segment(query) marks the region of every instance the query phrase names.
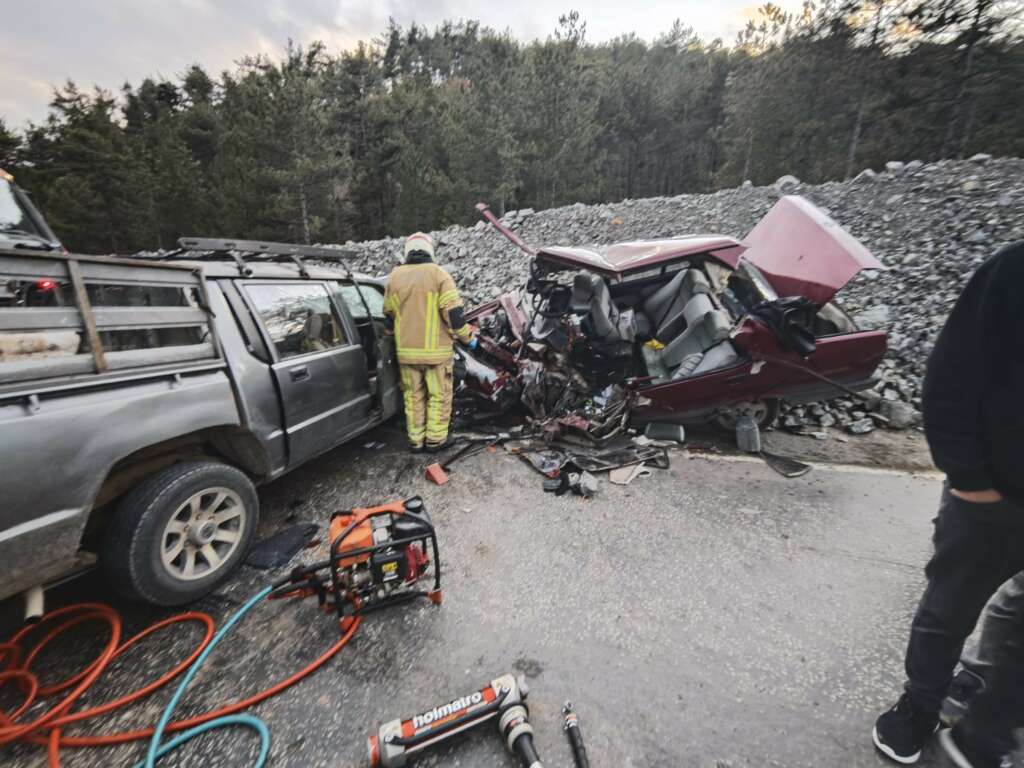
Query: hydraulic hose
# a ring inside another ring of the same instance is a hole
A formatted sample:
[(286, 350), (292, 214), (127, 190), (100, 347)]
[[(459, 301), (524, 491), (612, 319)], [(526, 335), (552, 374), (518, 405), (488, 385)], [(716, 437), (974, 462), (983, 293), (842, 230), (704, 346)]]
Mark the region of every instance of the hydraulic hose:
[(257, 718), (246, 715), (224, 716), (216, 717), (183, 733), (161, 750), (161, 740), (175, 710), (190, 683), (211, 653), (240, 620), (273, 590), (269, 585), (254, 596), (227, 621), (190, 667), (163, 712), (150, 740), (146, 758), (137, 768), (154, 768), (158, 756), (165, 754), (201, 734), (211, 730), (236, 725), (242, 725), (257, 731), (261, 741), (261, 748), (253, 768), (262, 768), (269, 750), (270, 742), (269, 731), (263, 722)]
[(532, 734), (528, 733), (524, 733), (516, 738), (511, 749), (520, 759), (524, 768), (543, 768), (538, 754), (533, 741)]
[[(46, 614), (39, 623), (21, 629), (0, 646), (0, 684), (16, 683), (25, 697), (23, 702), (11, 712), (0, 711), (0, 746), (19, 741), (46, 747), (49, 768), (60, 768), (60, 749), (109, 746), (145, 739), (151, 742), (142, 768), (203, 732), (230, 725), (246, 727), (256, 731), (262, 740), (258, 765), (264, 764), (269, 737), (264, 734), (266, 726), (256, 718), (246, 715), (228, 718), (280, 693), (316, 671), (334, 657), (353, 637), (362, 620), (357, 616), (342, 623), (342, 636), (306, 667), (264, 690), (233, 703), (190, 718), (171, 722), (170, 718), (186, 687), (214, 647), (240, 619), (271, 591), (268, 587), (243, 606), (214, 637), (214, 620), (205, 613), (189, 612), (157, 622), (120, 644), (122, 623), (117, 613), (108, 605), (88, 603), (67, 606)], [(188, 657), (157, 679), (130, 693), (100, 705), (76, 712), (70, 711), (74, 704), (118, 657), (142, 640), (167, 627), (179, 623), (199, 623), (204, 629), (204, 636)], [(42, 686), (30, 667), (46, 646), (62, 633), (86, 621), (104, 621), (110, 627), (110, 636), (100, 655), (83, 670), (56, 684)], [(88, 720), (124, 707), (154, 693), (187, 670), (186, 675), (157, 727), (109, 734), (65, 736), (61, 730), (66, 726)], [(17, 722), (38, 701), (70, 690), (63, 699), (30, 722)], [(30, 633), (64, 618), (23, 655), (21, 644)], [(180, 733), (168, 742), (160, 744), (160, 739), (168, 733)]]

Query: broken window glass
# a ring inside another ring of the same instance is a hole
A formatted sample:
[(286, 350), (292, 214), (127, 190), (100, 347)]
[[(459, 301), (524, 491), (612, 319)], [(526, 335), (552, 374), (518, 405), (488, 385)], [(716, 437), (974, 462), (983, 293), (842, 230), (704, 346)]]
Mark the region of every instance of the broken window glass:
[(338, 282), (338, 291), (356, 322), (367, 319), (366, 309), (360, 296), (360, 292), (368, 305), (374, 318), (380, 319), (384, 318), (384, 298), (382, 292), (375, 286), (361, 284), (359, 290), (352, 284)]

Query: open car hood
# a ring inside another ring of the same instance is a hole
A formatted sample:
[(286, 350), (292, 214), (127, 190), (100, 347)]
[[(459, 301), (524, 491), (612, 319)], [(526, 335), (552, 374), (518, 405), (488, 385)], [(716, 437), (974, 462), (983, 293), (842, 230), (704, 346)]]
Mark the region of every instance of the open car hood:
[(747, 249), (742, 257), (756, 266), (765, 276), (780, 296), (805, 296), (819, 306), (828, 303), (837, 292), (863, 269), (882, 270), (887, 269), (865, 246), (843, 229), (823, 211), (801, 196), (786, 196), (781, 198), (755, 226), (743, 241)]
[(549, 246), (539, 249), (535, 258), (539, 261), (557, 268), (586, 270), (610, 277), (624, 276), (633, 272), (687, 259), (704, 254), (711, 255), (735, 268), (744, 247), (740, 242), (730, 237), (718, 235), (695, 235), (681, 237), (618, 243), (593, 249), (589, 248), (560, 246)]

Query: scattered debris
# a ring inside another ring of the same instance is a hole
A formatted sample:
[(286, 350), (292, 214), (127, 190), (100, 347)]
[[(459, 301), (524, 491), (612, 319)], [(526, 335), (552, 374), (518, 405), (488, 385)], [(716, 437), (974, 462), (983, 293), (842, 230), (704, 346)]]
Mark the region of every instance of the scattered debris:
[(380, 450), (387, 446), (384, 442), (375, 441), (371, 441), (363, 444), (363, 450)]
[(761, 452), (761, 441), (760, 430), (756, 421), (751, 415), (742, 415), (736, 422), (735, 430), (737, 446), (742, 451), (750, 453), (757, 453)]
[(475, 439), (467, 441), (465, 445), (458, 449), (443, 463), (435, 462), (427, 466), (425, 473), (426, 479), (437, 485), (445, 485), (449, 480), (449, 471), (452, 464), (461, 459), (488, 449), (507, 439), (508, 435), (499, 435), (482, 439)]
[(796, 478), (808, 473), (812, 466), (794, 459), (763, 451), (758, 453), (768, 466), (785, 477), (790, 478)]
[(616, 468), (610, 471), (609, 476), (610, 482), (620, 485), (628, 485), (634, 480), (639, 477), (651, 477), (653, 473), (643, 462), (636, 465)]
[(664, 447), (650, 446), (632, 446), (614, 448), (597, 452), (585, 452), (573, 450), (567, 454), (568, 460), (578, 467), (591, 472), (601, 472), (645, 462), (649, 462), (654, 466), (660, 469), (667, 469), (669, 465), (668, 453)]
[(625, 470), (627, 476), (639, 467), (644, 467), (649, 474), (650, 467), (666, 469), (671, 465), (666, 447), (652, 445), (642, 446), (618, 441), (617, 445), (601, 449), (548, 445), (538, 439), (506, 442), (505, 450), (518, 456), (544, 477), (541, 485), (545, 491), (561, 495), (570, 490), (582, 496), (589, 496), (596, 492), (599, 483), (593, 473), (616, 472), (615, 478), (623, 477), (621, 470)]
[(579, 473), (569, 473), (568, 480), (570, 489), (579, 495), (585, 498), (589, 498), (596, 494), (598, 487), (598, 482), (596, 478), (588, 472), (584, 471)]
[(284, 566), (315, 537), (319, 529), (318, 525), (314, 523), (301, 523), (283, 528), (267, 538), (259, 542), (252, 547), (245, 561), (247, 565), (262, 570), (267, 570)]
[(685, 430), (683, 426), (678, 424), (659, 422), (651, 422), (646, 425), (643, 436), (651, 440), (672, 441), (681, 444), (685, 442)]

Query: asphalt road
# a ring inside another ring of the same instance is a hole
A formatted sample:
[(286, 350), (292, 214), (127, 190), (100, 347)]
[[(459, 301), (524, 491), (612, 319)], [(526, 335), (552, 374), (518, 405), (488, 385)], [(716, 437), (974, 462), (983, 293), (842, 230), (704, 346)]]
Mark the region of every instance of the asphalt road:
[[(450, 485), (435, 488), (423, 479), (424, 458), (405, 454), (395, 433), (381, 432), (391, 445), (377, 452), (343, 447), (261, 490), (264, 535), (294, 519), (324, 522), (332, 511), (422, 493), (440, 531), (445, 593), (444, 606), (412, 605), (368, 617), (354, 640), (326, 669), (254, 711), (273, 729), (270, 765), (276, 768), (342, 768), (364, 765), (366, 737), (380, 722), (443, 703), (508, 670), (524, 674), (531, 685), (530, 711), (545, 766), (573, 764), (558, 713), (565, 698), (575, 702), (594, 768), (617, 766), (879, 766), (869, 736), (874, 717), (898, 695), (906, 630), (922, 585), (939, 482), (932, 476), (849, 468), (816, 468), (805, 477), (788, 481), (757, 462), (674, 454), (671, 468), (622, 488), (603, 481), (594, 500), (545, 495), (533, 470), (505, 453), (475, 455), (455, 467)], [(247, 619), (199, 677), (183, 703), (181, 714), (195, 713), (262, 687), (310, 661), (337, 636), (336, 625), (309, 602), (264, 605)], [(188, 628), (131, 651), (90, 699), (95, 703), (136, 686), (139, 675), (167, 669), (196, 639)], [(255, 751), (253, 737), (240, 731), (208, 736), (160, 765), (248, 766)], [(515, 766), (489, 726), (417, 762), (423, 766)], [(198, 607), (223, 618), (268, 580), (268, 574), (247, 567)], [(80, 768), (130, 764), (142, 756), (141, 746), (65, 752), (65, 766)], [(153, 723), (168, 694), (160, 693), (130, 711), (87, 726), (88, 731), (119, 730)], [(100, 637), (83, 629), (81, 637), (48, 655), (48, 664), (67, 672), (74, 658), (98, 647)], [(100, 581), (89, 577), (59, 591), (50, 602), (110, 598)], [(0, 747), (0, 764), (14, 768), (43, 764), (40, 749)], [(135, 629), (162, 614), (115, 603)]]

